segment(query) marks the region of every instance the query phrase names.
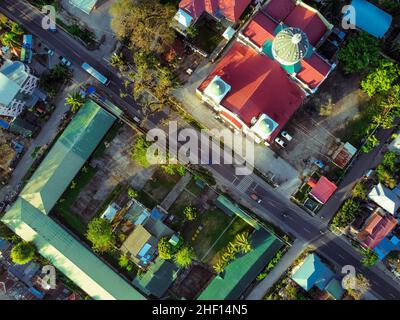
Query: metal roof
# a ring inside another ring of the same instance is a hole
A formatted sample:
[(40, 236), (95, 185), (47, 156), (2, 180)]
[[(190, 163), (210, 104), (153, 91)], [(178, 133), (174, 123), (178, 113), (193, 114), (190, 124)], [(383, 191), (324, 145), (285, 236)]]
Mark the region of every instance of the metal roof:
[(69, 0), (69, 3), (87, 14), (91, 14), (90, 13), (93, 9), (95, 6), (97, 2), (97, 0)]

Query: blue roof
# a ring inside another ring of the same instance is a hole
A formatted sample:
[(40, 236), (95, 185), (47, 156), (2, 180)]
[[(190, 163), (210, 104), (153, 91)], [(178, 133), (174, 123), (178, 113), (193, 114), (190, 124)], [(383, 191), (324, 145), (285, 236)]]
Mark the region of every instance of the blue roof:
[(378, 38), (382, 38), (386, 33), (390, 27), (392, 22), (392, 16), (374, 5), (365, 0), (353, 0), (351, 5), (354, 7), (356, 13), (355, 22), (357, 27)]
[(333, 278), (334, 274), (320, 259), (316, 254), (312, 253), (313, 254), (309, 254), (297, 271), (292, 275), (292, 279), (305, 290), (308, 291), (315, 285), (321, 290), (325, 289), (331, 279)]
[(152, 209), (151, 213), (151, 217), (155, 220), (159, 220), (162, 216), (159, 210), (156, 207)]
[(396, 250), (400, 250), (400, 239), (395, 236), (392, 236), (391, 240), (387, 237), (382, 240), (373, 250), (377, 255), (379, 260), (382, 261), (391, 251)]

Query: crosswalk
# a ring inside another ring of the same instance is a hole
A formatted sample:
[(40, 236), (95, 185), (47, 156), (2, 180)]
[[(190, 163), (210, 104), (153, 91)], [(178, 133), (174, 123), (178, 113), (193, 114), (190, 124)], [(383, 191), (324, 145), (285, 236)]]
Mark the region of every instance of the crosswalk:
[(236, 187), (238, 190), (245, 193), (253, 183), (255, 181), (249, 176), (245, 176), (239, 183)]

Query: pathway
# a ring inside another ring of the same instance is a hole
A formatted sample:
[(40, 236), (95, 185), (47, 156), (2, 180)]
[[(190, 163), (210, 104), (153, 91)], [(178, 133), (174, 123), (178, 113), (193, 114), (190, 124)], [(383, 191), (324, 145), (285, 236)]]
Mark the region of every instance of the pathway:
[(161, 204), (161, 207), (165, 209), (167, 211), (176, 200), (190, 181), (192, 176), (188, 171), (178, 182), (170, 192), (165, 198)]

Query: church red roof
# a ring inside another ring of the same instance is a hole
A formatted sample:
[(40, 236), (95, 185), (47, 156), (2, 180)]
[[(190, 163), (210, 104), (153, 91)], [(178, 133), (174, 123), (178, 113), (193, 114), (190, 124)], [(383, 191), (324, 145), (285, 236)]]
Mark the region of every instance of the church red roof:
[[(232, 87), (220, 104), (236, 115), (250, 127), (252, 118), (264, 113), (280, 125), (274, 132), (279, 132), (293, 114), (300, 106), (304, 98), (304, 94), (298, 86), (288, 78), (287, 74), (276, 61), (274, 61), (265, 55), (261, 55), (253, 49), (236, 41), (217, 65), (214, 70), (198, 88), (202, 93), (207, 87), (215, 76), (219, 76)], [(274, 135), (269, 138), (274, 138)]]

